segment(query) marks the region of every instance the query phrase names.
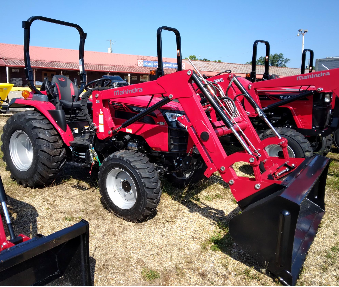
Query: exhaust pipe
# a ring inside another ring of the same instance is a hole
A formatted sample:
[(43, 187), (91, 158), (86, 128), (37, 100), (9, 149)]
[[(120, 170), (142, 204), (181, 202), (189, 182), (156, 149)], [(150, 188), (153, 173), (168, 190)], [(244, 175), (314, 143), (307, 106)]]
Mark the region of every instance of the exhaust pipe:
[(247, 206), (242, 212), (230, 221), (230, 233), (236, 243), (268, 268), (266, 269), (277, 276), (281, 282), (286, 285), (295, 285), (309, 249), (317, 232), (320, 223), (325, 211), (324, 202), (326, 180), (330, 159), (320, 156), (305, 159), (301, 165), (282, 182), (282, 186), (278, 186), (276, 192)]

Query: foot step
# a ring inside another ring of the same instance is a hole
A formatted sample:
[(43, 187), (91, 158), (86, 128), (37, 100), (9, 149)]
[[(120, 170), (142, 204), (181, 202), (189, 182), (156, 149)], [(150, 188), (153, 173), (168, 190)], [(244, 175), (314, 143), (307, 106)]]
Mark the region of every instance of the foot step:
[(77, 146), (78, 147), (89, 147), (89, 146), (92, 142), (90, 135), (83, 135), (74, 138), (74, 141), (71, 141), (70, 144), (73, 147)]

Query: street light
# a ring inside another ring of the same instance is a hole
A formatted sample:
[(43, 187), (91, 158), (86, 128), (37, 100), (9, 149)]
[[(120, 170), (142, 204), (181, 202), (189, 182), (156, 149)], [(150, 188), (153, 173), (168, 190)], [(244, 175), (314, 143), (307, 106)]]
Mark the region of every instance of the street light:
[(302, 36), (302, 53), (304, 50), (304, 36), (308, 31), (309, 30), (305, 30), (299, 29), (298, 32), (297, 36), (303, 35)]

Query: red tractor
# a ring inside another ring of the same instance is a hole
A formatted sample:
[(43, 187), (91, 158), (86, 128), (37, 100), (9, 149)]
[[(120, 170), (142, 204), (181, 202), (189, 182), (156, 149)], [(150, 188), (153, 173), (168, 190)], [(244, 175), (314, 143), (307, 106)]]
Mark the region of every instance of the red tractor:
[[(304, 49), (302, 56), (301, 75), (279, 79), (274, 75), (269, 75), (269, 66), (270, 46), (268, 41), (258, 40), (253, 43), (252, 71), (247, 77), (248, 82), (243, 81), (242, 83), (251, 95), (264, 110), (268, 118), (281, 134), (287, 138), (289, 142), (289, 152), (291, 157), (305, 157), (312, 156), (313, 152), (318, 154), (325, 155), (330, 151), (333, 141), (333, 135), (339, 139), (339, 101), (336, 81), (331, 71), (327, 71), (313, 74), (313, 62), (314, 54), (312, 50)], [(257, 47), (258, 43), (264, 43), (266, 46), (265, 69), (262, 80), (256, 79), (256, 67)], [(267, 131), (262, 121), (258, 121), (253, 118), (253, 124), (262, 138), (273, 136), (272, 132)], [(269, 155), (276, 156), (282, 151), (277, 147), (272, 146), (268, 149)], [(310, 58), (309, 73), (305, 74), (306, 52), (310, 52)], [(316, 87), (314, 85), (316, 77), (321, 77), (320, 85)], [(329, 83), (332, 82), (329, 89), (325, 89), (323, 83)], [(301, 81), (304, 79), (308, 79), (308, 81)]]
[[(14, 179), (20, 183), (31, 187), (50, 184), (65, 160), (99, 166), (99, 188), (105, 205), (118, 216), (130, 221), (137, 222), (146, 220), (154, 213), (160, 200), (161, 193), (159, 172), (169, 176), (180, 185), (199, 180), (203, 175), (209, 177), (217, 171), (223, 180), (229, 184), (231, 191), (242, 211), (230, 221), (230, 232), (235, 242), (261, 262), (285, 284), (295, 284), (307, 252), (312, 242), (324, 212), (324, 195), (329, 160), (319, 155), (305, 159), (289, 157), (288, 142), (275, 129), (238, 79), (232, 74), (228, 75), (276, 136), (260, 140), (238, 96), (226, 96), (226, 90), (217, 83), (206, 80), (193, 70), (182, 70), (181, 42), (179, 30), (168, 27), (160, 27), (157, 32), (158, 67), (155, 79), (144, 83), (113, 88), (110, 84), (100, 79), (85, 85), (85, 75), (83, 57), (85, 35), (80, 27), (70, 23), (66, 25), (78, 28), (80, 35), (80, 90), (66, 76), (54, 76), (51, 83), (45, 81), (42, 91), (35, 89), (29, 57), (29, 41), (30, 27), (33, 21), (42, 20), (65, 25), (67, 23), (43, 17), (32, 17), (22, 25), (25, 29), (25, 61), (27, 77), (32, 93), (25, 99), (13, 99), (11, 107), (29, 107), (35, 110), (14, 115), (8, 120), (2, 136), (4, 159)], [(163, 71), (161, 34), (163, 30), (175, 32), (177, 42), (177, 72), (165, 76)], [(231, 134), (238, 140), (243, 149), (230, 155), (226, 153), (219, 138)], [(253, 177), (240, 176), (232, 166), (238, 162), (245, 162), (253, 168)], [(271, 157), (266, 151), (266, 146), (277, 145), (282, 149), (282, 157)], [(105, 82), (104, 87), (88, 87)], [(83, 87), (89, 90), (80, 96)]]

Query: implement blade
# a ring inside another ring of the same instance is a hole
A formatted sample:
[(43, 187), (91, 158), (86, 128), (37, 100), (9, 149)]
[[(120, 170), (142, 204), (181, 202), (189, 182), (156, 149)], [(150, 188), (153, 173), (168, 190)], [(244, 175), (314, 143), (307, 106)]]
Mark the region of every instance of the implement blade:
[(91, 279), (89, 265), (89, 226), (87, 221), (84, 220), (72, 226), (59, 231), (48, 236), (37, 237), (2, 251), (0, 255), (0, 285), (45, 285), (62, 276), (72, 285), (91, 285)]
[(279, 278), (282, 283), (288, 285), (295, 285), (308, 251), (314, 239), (319, 225), (324, 213), (324, 200), (326, 180), (330, 160), (321, 156), (315, 156), (305, 160), (301, 166), (284, 180), (283, 184), (285, 188), (281, 189), (270, 195), (251, 204), (230, 221), (230, 233), (235, 242), (259, 261), (266, 265), (267, 269)]

